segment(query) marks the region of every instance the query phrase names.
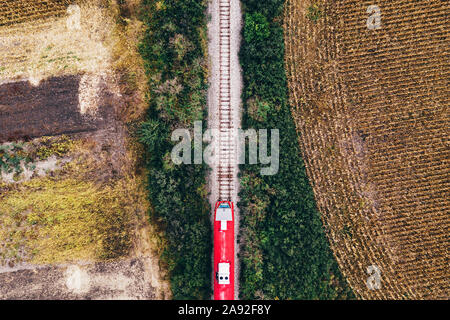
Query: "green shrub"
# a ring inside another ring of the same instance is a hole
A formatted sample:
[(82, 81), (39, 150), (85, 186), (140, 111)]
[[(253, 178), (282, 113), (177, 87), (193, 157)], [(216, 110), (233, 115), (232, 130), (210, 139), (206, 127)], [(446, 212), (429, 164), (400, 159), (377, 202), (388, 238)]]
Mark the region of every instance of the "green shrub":
[(23, 145), (18, 143), (8, 144), (0, 145), (0, 173), (14, 173), (14, 179), (23, 171), (22, 166), (23, 163), (26, 167), (31, 160), (28, 156), (24, 151)]
[(245, 17), (244, 37), (246, 42), (258, 41), (262, 41), (267, 38), (270, 34), (269, 28), (267, 20), (265, 16), (261, 14), (256, 12)]

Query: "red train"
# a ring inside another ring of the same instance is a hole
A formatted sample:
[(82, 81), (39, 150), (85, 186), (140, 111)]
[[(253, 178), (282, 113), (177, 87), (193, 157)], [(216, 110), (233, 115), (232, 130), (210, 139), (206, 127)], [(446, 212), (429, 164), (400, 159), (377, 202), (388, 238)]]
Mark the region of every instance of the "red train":
[(218, 201), (215, 206), (214, 225), (214, 300), (234, 300), (234, 216), (234, 207), (232, 201)]

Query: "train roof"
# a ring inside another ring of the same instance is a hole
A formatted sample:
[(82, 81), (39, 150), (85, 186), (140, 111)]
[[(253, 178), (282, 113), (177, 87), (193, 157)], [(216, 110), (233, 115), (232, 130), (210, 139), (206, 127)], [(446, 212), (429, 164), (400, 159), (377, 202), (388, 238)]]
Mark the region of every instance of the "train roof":
[(221, 207), (221, 206), (217, 208), (216, 213), (216, 221), (233, 221), (232, 210), (230, 207)]

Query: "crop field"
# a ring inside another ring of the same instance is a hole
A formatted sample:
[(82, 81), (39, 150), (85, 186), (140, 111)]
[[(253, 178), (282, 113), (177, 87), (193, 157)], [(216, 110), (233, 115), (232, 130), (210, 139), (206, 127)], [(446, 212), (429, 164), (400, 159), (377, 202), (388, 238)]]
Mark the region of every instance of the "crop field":
[(47, 1), (39, 0), (3, 0), (0, 4), (0, 26), (9, 25), (42, 19), (64, 15), (68, 6), (74, 1), (68, 0), (45, 0)]
[(318, 205), (323, 217), (331, 246), (343, 273), (354, 291), (362, 298), (421, 299), (445, 299), (450, 296), (449, 275), (450, 222), (449, 139), (450, 72), (448, 51), (450, 2), (436, 0), (418, 1), (395, 0), (376, 2), (378, 8), (369, 8), (374, 2), (349, 0), (317, 1), (287, 0), (285, 10), (286, 60), (292, 109), (307, 167)]
[[(0, 6), (0, 36), (1, 40), (0, 53), (0, 79), (31, 79), (36, 82), (51, 76), (85, 73), (98, 73), (107, 69), (111, 60), (111, 52), (108, 48), (112, 42), (112, 33), (114, 26), (106, 9), (96, 6), (95, 1), (80, 3), (80, 6), (69, 8), (69, 1), (8, 1)], [(30, 13), (23, 15), (26, 5)], [(22, 18), (14, 20), (13, 15)], [(7, 13), (12, 11), (14, 15)]]

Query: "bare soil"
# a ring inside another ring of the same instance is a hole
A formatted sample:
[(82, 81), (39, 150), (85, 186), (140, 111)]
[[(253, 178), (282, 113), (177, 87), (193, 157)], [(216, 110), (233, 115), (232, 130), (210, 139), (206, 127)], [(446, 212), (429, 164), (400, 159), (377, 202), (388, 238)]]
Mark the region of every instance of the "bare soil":
[(0, 299), (39, 300), (49, 300), (82, 299), (89, 300), (94, 299), (98, 300), (107, 299), (159, 299), (157, 291), (147, 277), (144, 259), (133, 258), (111, 262), (84, 263), (65, 265), (29, 266), (7, 272), (0, 271)]
[(82, 115), (79, 106), (79, 97), (80, 75), (69, 75), (71, 76), (54, 77), (41, 81), (38, 86), (34, 86), (28, 81), (12, 82), (0, 85), (0, 142), (34, 138), (42, 136), (68, 134), (95, 130), (104, 127), (112, 113), (113, 108), (108, 100), (110, 95), (103, 90), (103, 96), (96, 116)]

